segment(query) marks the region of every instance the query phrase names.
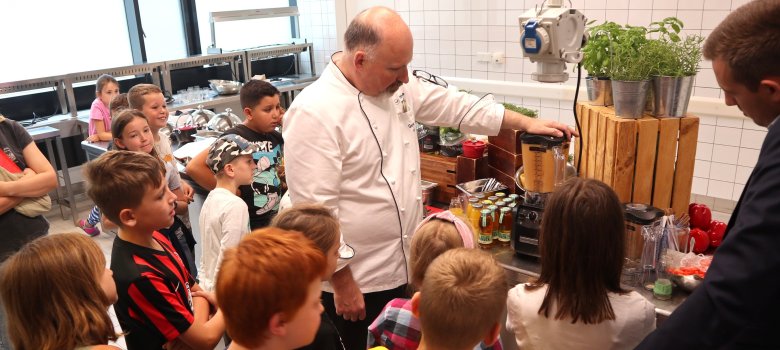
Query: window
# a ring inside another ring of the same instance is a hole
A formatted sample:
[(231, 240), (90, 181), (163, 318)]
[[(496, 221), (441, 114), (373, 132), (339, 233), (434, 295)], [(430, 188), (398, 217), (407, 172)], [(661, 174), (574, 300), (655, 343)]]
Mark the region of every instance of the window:
[[(215, 30), (216, 46), (224, 51), (237, 50), (272, 44), (289, 43), (292, 38), (290, 21), (289, 17), (256, 19), (215, 23)], [(263, 8), (290, 7), (290, 0), (268, 0), (264, 1), (242, 0), (227, 1), (221, 0), (197, 0), (196, 4), (202, 50), (205, 53), (211, 44), (211, 36), (209, 18), (209, 12), (241, 10)]]
[(0, 1), (0, 11), (3, 15), (2, 27), (4, 32), (0, 37), (0, 45), (3, 49), (0, 59), (0, 82), (30, 79), (133, 64), (123, 1), (80, 0), (82, 1), (38, 0), (34, 1)]

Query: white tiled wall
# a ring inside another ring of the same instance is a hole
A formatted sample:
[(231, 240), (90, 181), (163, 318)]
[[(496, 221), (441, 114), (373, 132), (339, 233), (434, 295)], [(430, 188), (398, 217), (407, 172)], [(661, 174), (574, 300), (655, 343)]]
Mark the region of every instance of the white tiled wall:
[[(297, 4), (300, 13), (299, 22), (301, 30), (301, 37), (306, 39), (313, 44), (314, 50), (315, 69), (318, 74), (321, 73), (332, 52), (338, 51), (335, 8), (335, 0), (298, 0)], [(309, 73), (310, 65), (309, 55), (302, 55), (302, 67), (304, 72)]]
[[(527, 82), (534, 82), (531, 77), (536, 65), (523, 58), (519, 44), (519, 25), (517, 19), (525, 10), (541, 4), (542, 0), (394, 0), (396, 9), (411, 27), (415, 42), (413, 67), (448, 77)], [(694, 194), (729, 200), (737, 200), (755, 163), (766, 131), (745, 118), (702, 116), (693, 185)], [(705, 36), (733, 9), (747, 2), (735, 0), (572, 0), (572, 5), (597, 23), (609, 20), (624, 24), (643, 25), (671, 16), (677, 16), (685, 23), (684, 34), (699, 34)], [(496, 100), (506, 100), (539, 110), (542, 118), (555, 119), (573, 125), (572, 101), (543, 100), (526, 98), (508, 98), (497, 96)], [(704, 61), (697, 77), (693, 94), (702, 97), (721, 98), (721, 92), (709, 63)], [(500, 51), (506, 53), (506, 63), (498, 64), (477, 62), (475, 54), (482, 51)], [(569, 70), (571, 78), (566, 84), (576, 84), (576, 74)]]

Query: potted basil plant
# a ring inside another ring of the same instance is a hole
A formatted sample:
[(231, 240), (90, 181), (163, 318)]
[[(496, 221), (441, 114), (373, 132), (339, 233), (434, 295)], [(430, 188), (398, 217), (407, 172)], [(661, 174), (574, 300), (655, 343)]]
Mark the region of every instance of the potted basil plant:
[(586, 80), (586, 88), (589, 101), (594, 105), (609, 106), (613, 104), (609, 70), (613, 56), (612, 45), (613, 39), (623, 30), (622, 26), (614, 22), (604, 22), (604, 23), (588, 28), (588, 38), (586, 43), (582, 50), (583, 55), (582, 65), (588, 73)]

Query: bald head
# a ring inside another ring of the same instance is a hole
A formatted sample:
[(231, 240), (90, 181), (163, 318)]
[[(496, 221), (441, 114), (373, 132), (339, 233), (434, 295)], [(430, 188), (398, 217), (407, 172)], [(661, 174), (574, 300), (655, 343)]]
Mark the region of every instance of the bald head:
[(400, 16), (394, 11), (386, 7), (371, 7), (361, 12), (352, 20), (345, 33), (344, 41), (347, 53), (353, 53), (357, 50), (372, 52), (374, 48), (386, 40), (406, 39), (411, 40), (411, 32), (406, 24)]

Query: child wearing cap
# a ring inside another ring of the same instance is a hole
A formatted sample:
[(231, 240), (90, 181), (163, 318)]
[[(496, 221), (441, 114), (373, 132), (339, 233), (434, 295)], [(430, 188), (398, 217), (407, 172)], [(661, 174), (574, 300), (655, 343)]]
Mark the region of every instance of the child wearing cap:
[(251, 184), (253, 177), (253, 173), (255, 166), (252, 154), (257, 151), (258, 146), (235, 134), (228, 134), (220, 137), (209, 148), (206, 164), (216, 177), (216, 187), (209, 194), (204, 202), (200, 213), (199, 222), (202, 240), (202, 251), (199, 269), (201, 274), (200, 281), (202, 288), (208, 291), (213, 291), (215, 284), (215, 280), (225, 249), (236, 246), (242, 237), (250, 231), (249, 222), (249, 214), (247, 204), (236, 194), (239, 186)]

